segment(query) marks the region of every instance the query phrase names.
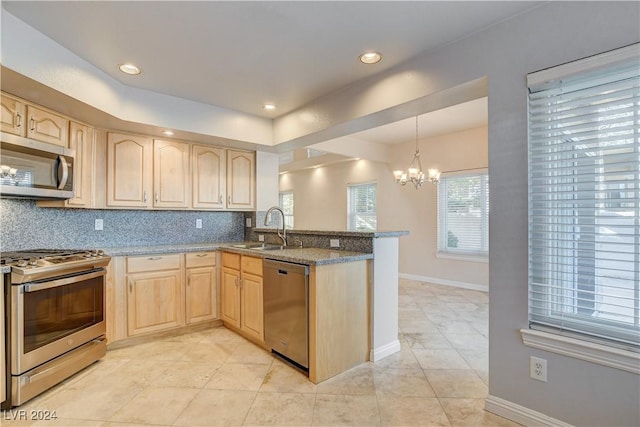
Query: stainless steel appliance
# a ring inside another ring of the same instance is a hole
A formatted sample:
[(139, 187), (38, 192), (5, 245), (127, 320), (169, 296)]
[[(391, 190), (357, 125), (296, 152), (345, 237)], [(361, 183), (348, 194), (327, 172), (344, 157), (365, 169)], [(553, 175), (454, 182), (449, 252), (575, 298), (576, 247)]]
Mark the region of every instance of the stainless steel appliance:
[(64, 147), (37, 141), (3, 132), (0, 147), (0, 197), (15, 197), (39, 199), (67, 199), (74, 197), (74, 177), (73, 170), (75, 151)]
[(61, 250), (33, 250), (0, 254), (0, 264), (10, 266), (11, 272), (5, 275), (4, 293), (7, 324), (7, 400), (2, 407), (18, 406), (101, 358), (106, 353), (105, 290), (105, 268), (111, 259), (101, 251)]
[(265, 343), (275, 352), (307, 371), (309, 366), (308, 345), (308, 296), (309, 266), (269, 259), (265, 259), (263, 266), (264, 282), (264, 325)]

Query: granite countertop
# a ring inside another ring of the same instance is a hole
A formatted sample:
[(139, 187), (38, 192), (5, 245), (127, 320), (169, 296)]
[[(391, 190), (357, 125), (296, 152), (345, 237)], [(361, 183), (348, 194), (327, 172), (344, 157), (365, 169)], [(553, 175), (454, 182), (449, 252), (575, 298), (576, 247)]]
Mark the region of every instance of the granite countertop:
[(4, 266), (0, 267), (0, 274), (4, 274), (12, 272), (11, 271), (11, 267), (9, 266)]
[[(286, 229), (287, 234), (305, 234), (310, 235), (333, 236), (342, 236), (372, 238), (397, 237), (408, 235), (408, 231), (381, 230), (371, 231), (360, 231), (338, 230), (320, 230)], [(276, 228), (256, 228), (252, 231), (256, 233), (275, 233), (279, 230)]]
[(106, 253), (111, 256), (127, 256), (190, 252), (221, 250), (229, 252), (254, 256), (262, 258), (311, 265), (319, 265), (350, 262), (369, 259), (373, 259), (373, 254), (369, 253), (317, 248), (295, 248), (271, 250), (259, 250), (248, 248), (238, 248), (233, 245), (258, 242), (224, 242), (222, 243), (208, 243), (173, 245), (143, 246), (112, 248), (103, 248)]

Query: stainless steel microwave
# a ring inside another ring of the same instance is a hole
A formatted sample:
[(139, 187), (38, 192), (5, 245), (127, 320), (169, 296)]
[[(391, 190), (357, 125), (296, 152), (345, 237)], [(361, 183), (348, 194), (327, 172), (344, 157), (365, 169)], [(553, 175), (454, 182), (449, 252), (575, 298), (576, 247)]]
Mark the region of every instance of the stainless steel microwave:
[(3, 133), (0, 143), (0, 196), (4, 197), (40, 199), (68, 199), (74, 197), (74, 176), (73, 171), (75, 150), (14, 135)]

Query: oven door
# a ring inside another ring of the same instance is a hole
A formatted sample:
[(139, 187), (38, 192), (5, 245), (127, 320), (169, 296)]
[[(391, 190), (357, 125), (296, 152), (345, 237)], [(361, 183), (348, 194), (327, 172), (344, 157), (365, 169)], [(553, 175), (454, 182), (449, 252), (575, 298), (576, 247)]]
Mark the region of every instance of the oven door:
[(18, 375), (24, 373), (71, 350), (105, 334), (105, 269), (99, 269), (83, 273), (11, 286), (11, 374)]

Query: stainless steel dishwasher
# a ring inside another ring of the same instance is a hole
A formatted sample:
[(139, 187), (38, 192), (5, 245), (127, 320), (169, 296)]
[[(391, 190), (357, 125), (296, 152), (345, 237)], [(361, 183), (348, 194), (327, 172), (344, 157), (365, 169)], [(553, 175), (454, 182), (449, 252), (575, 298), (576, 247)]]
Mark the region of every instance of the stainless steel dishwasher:
[(288, 359), (308, 371), (308, 291), (309, 267), (305, 265), (279, 261), (266, 258), (263, 265), (264, 281), (264, 325), (265, 343), (276, 353)]

